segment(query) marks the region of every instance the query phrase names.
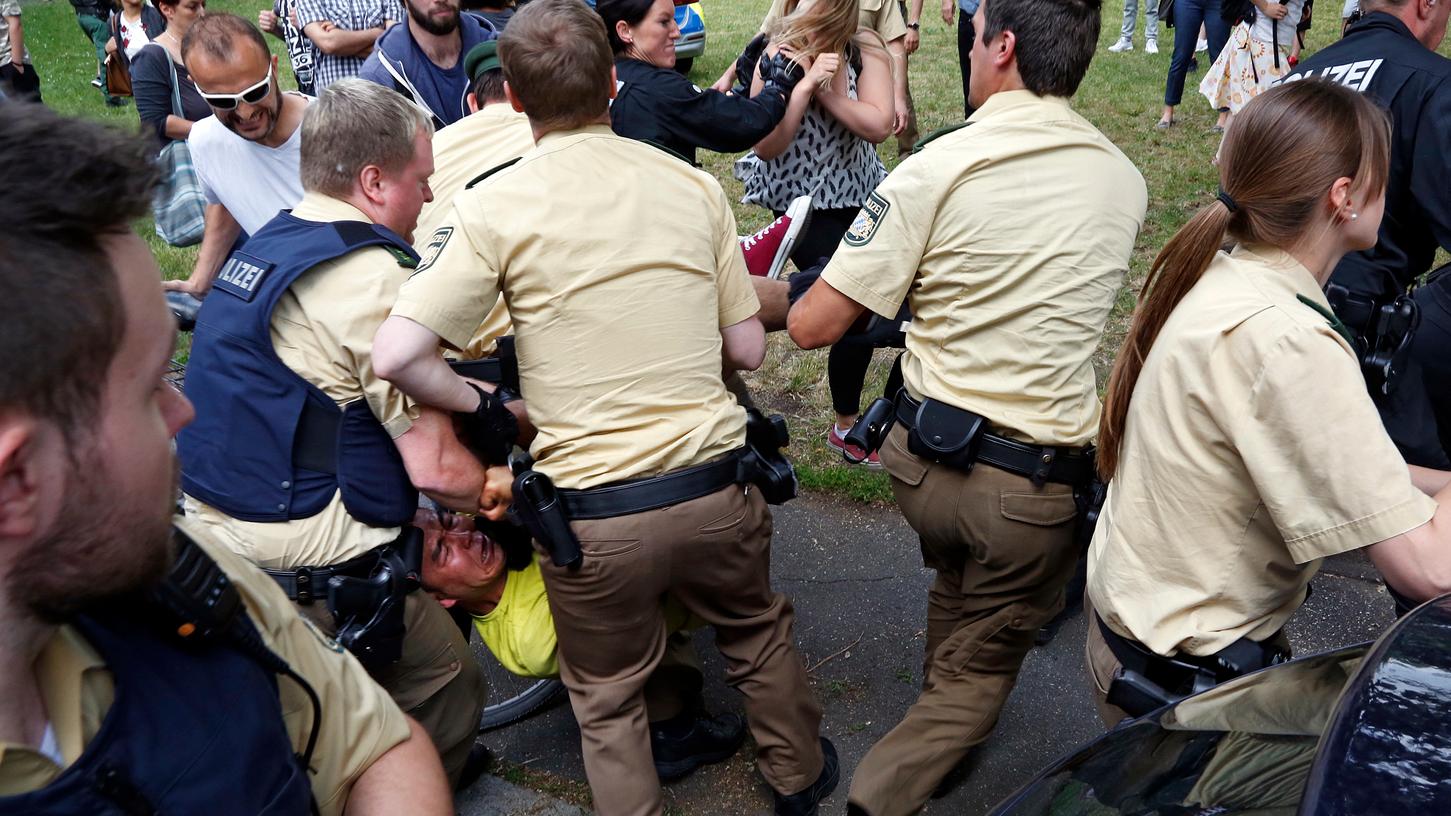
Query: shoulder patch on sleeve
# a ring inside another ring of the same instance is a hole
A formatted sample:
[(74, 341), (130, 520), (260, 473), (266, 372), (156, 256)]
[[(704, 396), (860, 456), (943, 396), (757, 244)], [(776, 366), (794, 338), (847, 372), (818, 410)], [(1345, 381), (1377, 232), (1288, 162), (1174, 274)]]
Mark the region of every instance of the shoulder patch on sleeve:
[(871, 241), (890, 209), (891, 204), (874, 191), (868, 197), (844, 236), (843, 241), (850, 246), (863, 246)]
[(450, 226), (439, 227), (430, 237), (421, 252), (421, 258), (417, 264), (415, 274), (429, 268), (437, 259), (450, 240), (454, 232), (454, 227)]

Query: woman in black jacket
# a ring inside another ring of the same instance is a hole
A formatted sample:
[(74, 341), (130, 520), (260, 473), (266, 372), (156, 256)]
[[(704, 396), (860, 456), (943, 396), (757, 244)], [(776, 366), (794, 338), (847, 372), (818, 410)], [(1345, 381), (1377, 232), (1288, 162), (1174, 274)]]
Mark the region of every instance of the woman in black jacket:
[(754, 97), (703, 90), (675, 71), (675, 42), (680, 33), (675, 21), (673, 0), (598, 0), (596, 8), (604, 21), (616, 60), (615, 65), (620, 88), (610, 110), (615, 133), (654, 144), (677, 154), (695, 165), (697, 148), (729, 153), (745, 151), (772, 131), (785, 114), (788, 98), (802, 71), (790, 67), (784, 59), (762, 64), (763, 76), (769, 76), (765, 87)]

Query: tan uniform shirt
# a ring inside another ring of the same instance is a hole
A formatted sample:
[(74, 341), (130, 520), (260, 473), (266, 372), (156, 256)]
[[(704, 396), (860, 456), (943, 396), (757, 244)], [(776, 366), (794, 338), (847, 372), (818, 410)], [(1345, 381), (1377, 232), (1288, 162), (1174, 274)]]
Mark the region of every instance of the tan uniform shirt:
[(1118, 467), (1089, 553), (1088, 588), (1094, 607), (1112, 629), (1165, 656), (1179, 650), (1198, 655), (1212, 654), (1244, 636), (1261, 641), (1277, 632), (1304, 600), (1305, 588), (1324, 557), (1393, 537), (1430, 520), (1437, 504), (1412, 486), (1406, 465), (1388, 437), (1365, 389), (1355, 354), (1318, 313), (1296, 299), (1299, 294), (1329, 308), (1319, 286), (1305, 267), (1277, 249), (1242, 247), (1218, 257), (1169, 318), (1150, 351), (1130, 402)]
[(927, 396), (985, 416), (1000, 433), (1041, 444), (1082, 446), (1093, 440), (1101, 411), (1091, 359), (1124, 276), (1148, 203), (1144, 180), (1129, 160), (1103, 135), (1061, 100), (1015, 90), (992, 95), (963, 128), (940, 136), (900, 164), (869, 198), (821, 277), (834, 288), (878, 314), (893, 316), (906, 298), (914, 316), (907, 334), (903, 371), (906, 387), (917, 399)]
[(501, 292), (514, 319), (523, 393), (538, 433), (531, 450), (540, 468), (562, 488), (583, 488), (667, 472), (725, 454), (744, 444), (744, 412), (722, 384), (721, 328), (752, 318), (759, 309), (739, 248), (732, 209), (715, 178), (649, 145), (616, 136), (604, 124), (547, 135), (518, 163), (459, 195), (451, 218), (426, 241), (429, 251), (416, 274), (403, 286), (393, 312), (428, 327), (454, 348), (466, 345)]
[[(900, 9), (896, 0), (858, 0), (859, 30), (874, 30), (887, 42), (904, 37), (908, 30)], [(762, 24), (761, 31), (766, 33), (774, 21), (785, 15), (785, 7), (787, 0), (774, 0)]]
[[(266, 645), (305, 678), (320, 698), (323, 716), (310, 774), (313, 793), (324, 816), (341, 814), (353, 782), (372, 762), (409, 737), (409, 727), (400, 709), (351, 656), (300, 618), (275, 583), (207, 536), (205, 530), (178, 517), (177, 522), (220, 565), (240, 591), (248, 613)], [(72, 626), (60, 626), (36, 662), (36, 675), (64, 765), (60, 766), (30, 746), (0, 743), (0, 797), (43, 789), (79, 758), (89, 743), (96, 736), (115, 698), (115, 680), (100, 656)], [(314, 714), (309, 699), (296, 683), (279, 678), (278, 690), (285, 727), (297, 752), (304, 750)]]
[[(390, 311), (399, 289), (412, 270), (400, 266), (394, 256), (381, 247), (368, 247), (322, 264), (299, 277), (277, 303), (271, 322), (271, 341), (281, 361), (330, 396), (340, 407), (363, 398), (394, 440), (410, 429), (418, 409), (403, 393), (374, 374), (371, 362), (372, 337)], [(253, 563), (273, 569), (337, 564), (397, 538), (398, 528), (373, 528), (348, 515), (339, 492), (321, 512), (305, 519), (270, 523), (241, 521), (188, 496), (184, 510), (208, 528), (211, 534)], [(310, 221), (371, 220), (348, 203), (310, 192), (293, 209), (293, 216)]]
[[(435, 171), (429, 180), (435, 199), (424, 207), (414, 234), (425, 243), (441, 222), (450, 216), (455, 198), (478, 176), (522, 155), (534, 147), (533, 135), (527, 117), (506, 103), (490, 104), (437, 132), (433, 140)], [(501, 298), (489, 312), (472, 339), (459, 356), (465, 359), (475, 359), (492, 354), (498, 337), (510, 333), (512, 328), (504, 302)], [(420, 253), (426, 253), (425, 244), (418, 247)]]

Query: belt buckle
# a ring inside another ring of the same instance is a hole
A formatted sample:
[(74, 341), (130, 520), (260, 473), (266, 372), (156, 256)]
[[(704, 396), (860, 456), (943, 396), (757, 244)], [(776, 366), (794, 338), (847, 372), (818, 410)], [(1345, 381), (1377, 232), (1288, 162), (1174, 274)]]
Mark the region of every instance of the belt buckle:
[(303, 605), (310, 605), (315, 599), (312, 589), (312, 583), (313, 575), (311, 567), (304, 566), (297, 569), (294, 576), (296, 592), (296, 601)]

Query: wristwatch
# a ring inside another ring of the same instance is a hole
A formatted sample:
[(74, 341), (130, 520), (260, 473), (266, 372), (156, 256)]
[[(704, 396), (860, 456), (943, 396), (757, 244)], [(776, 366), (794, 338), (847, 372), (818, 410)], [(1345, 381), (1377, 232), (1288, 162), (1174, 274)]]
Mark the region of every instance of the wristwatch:
[(909, 29), (916, 31), (920, 31), (920, 23), (914, 23), (908, 23), (906, 24)]

